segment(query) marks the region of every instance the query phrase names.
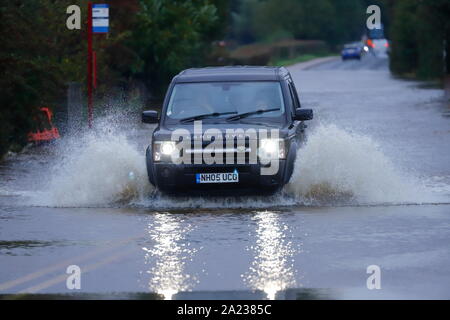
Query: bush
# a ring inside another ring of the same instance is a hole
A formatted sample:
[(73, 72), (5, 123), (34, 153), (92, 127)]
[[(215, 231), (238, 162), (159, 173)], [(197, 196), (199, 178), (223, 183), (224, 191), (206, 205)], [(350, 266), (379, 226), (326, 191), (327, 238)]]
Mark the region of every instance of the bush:
[(324, 41), (318, 40), (284, 40), (277, 42), (273, 44), (273, 57), (279, 59), (291, 59), (295, 57), (300, 55), (311, 54), (322, 54), (328, 51), (328, 47)]
[(248, 65), (267, 65), (271, 61), (279, 59), (291, 59), (298, 56), (308, 54), (323, 54), (328, 51), (328, 47), (324, 41), (316, 40), (301, 40), (287, 39), (272, 43), (274, 44), (260, 43), (246, 45), (239, 47), (230, 54), (230, 59), (233, 64)]
[(390, 67), (393, 72), (400, 75), (412, 75), (422, 79), (431, 79), (443, 76), (445, 65), (443, 54), (445, 41), (450, 44), (450, 3), (445, 0), (432, 0), (426, 1), (412, 0), (410, 1), (402, 0), (395, 3), (393, 9), (393, 13), (394, 17), (391, 32), (392, 47), (390, 63)]
[(273, 51), (273, 47), (269, 45), (265, 44), (252, 44), (239, 47), (235, 50), (230, 53), (230, 59), (232, 64), (245, 65), (266, 65), (270, 60), (272, 56)]

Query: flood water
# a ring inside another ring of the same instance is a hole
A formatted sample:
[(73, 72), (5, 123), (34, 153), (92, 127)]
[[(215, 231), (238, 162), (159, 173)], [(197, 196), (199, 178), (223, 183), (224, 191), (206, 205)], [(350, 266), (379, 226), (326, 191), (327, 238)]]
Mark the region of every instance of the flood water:
[[(314, 109), (315, 119), (308, 125), (308, 143), (299, 153), (295, 171), (291, 181), (280, 194), (268, 197), (222, 198), (173, 198), (161, 195), (148, 184), (145, 166), (145, 149), (150, 141), (152, 127), (117, 114), (97, 120), (95, 131), (76, 137), (67, 137), (56, 144), (31, 148), (0, 163), (0, 294), (57, 294), (70, 294), (77, 298), (92, 297), (191, 299), (297, 299), (310, 298), (341, 299), (356, 298), (450, 299), (450, 110), (442, 91), (416, 82), (395, 79), (388, 73), (388, 60), (367, 56), (360, 61), (332, 61), (305, 70), (299, 65), (290, 67), (303, 105)], [(81, 290), (68, 290), (66, 268), (75, 264), (81, 268)], [(381, 289), (369, 290), (366, 285), (369, 265), (379, 266), (381, 273)]]

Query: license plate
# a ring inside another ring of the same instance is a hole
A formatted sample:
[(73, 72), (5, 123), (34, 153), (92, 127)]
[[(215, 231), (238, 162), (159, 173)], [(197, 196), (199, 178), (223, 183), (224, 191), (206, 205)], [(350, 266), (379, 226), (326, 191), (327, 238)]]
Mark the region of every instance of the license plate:
[(239, 182), (239, 176), (238, 172), (234, 171), (236, 172), (226, 173), (197, 173), (196, 176), (196, 183), (235, 183)]

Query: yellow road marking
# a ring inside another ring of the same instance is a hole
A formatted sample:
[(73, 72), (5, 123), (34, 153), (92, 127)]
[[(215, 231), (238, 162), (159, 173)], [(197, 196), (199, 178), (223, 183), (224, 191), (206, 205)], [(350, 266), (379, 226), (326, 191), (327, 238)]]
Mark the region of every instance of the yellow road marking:
[(79, 255), (78, 257), (71, 258), (56, 264), (49, 266), (13, 280), (8, 281), (0, 284), (0, 291), (6, 290), (17, 286), (43, 276), (54, 271), (65, 268), (70, 265), (75, 264), (88, 259), (92, 257), (97, 256), (103, 253), (116, 248), (120, 246), (128, 243), (145, 235), (144, 233), (140, 236), (139, 236), (121, 240), (111, 246), (106, 247), (96, 250), (94, 250), (83, 255)]
[[(25, 289), (18, 292), (18, 294), (31, 293), (35, 293), (42, 290), (52, 286), (61, 282), (65, 282), (68, 276), (67, 274), (62, 274), (60, 275), (36, 285)], [(106, 258), (98, 262), (82, 267), (80, 266), (82, 273), (84, 273), (95, 270), (104, 265), (110, 264), (110, 263), (115, 261), (131, 253), (135, 249), (131, 249)]]

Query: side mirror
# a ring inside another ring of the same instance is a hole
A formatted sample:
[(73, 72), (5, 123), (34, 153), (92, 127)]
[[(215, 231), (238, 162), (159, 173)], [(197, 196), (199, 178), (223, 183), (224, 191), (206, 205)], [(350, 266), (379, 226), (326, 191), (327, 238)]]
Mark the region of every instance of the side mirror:
[(294, 120), (304, 121), (313, 119), (313, 110), (311, 109), (305, 109), (297, 108), (295, 111)]
[(143, 111), (142, 114), (142, 122), (145, 123), (151, 124), (158, 123), (159, 119), (158, 118), (158, 112), (153, 110), (149, 110), (147, 111)]

